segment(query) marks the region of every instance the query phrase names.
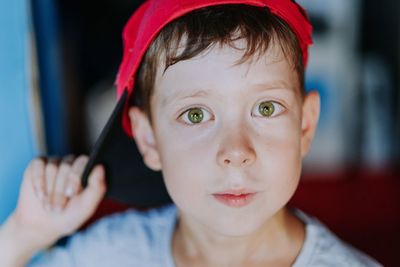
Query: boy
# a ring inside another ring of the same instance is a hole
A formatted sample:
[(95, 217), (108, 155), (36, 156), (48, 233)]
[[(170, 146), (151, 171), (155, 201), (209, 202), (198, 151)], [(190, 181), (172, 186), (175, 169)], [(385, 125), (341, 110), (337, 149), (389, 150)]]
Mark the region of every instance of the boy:
[[(123, 116), (123, 125), (127, 133), (133, 136), (147, 166), (154, 170), (161, 170), (169, 193), (176, 206), (169, 206), (144, 212), (130, 211), (101, 220), (86, 231), (72, 236), (65, 247), (54, 248), (30, 262), (29, 266), (321, 266), (380, 266), (375, 261), (340, 241), (319, 222), (297, 210), (289, 210), (285, 206), (295, 191), (300, 177), (301, 161), (309, 149), (319, 116), (319, 95), (315, 92), (305, 93), (303, 88), (304, 68), (307, 62), (307, 48), (311, 43), (311, 28), (304, 12), (298, 5), (289, 0), (271, 1), (199, 0), (195, 1), (153, 0), (145, 3), (129, 21), (124, 33), (125, 51), (117, 82), (119, 95), (126, 87), (129, 97)], [(87, 161), (87, 157), (82, 156), (75, 160), (67, 158), (59, 165), (38, 159), (31, 162), (25, 173), (18, 206), (0, 232), (0, 266), (22, 266), (38, 251), (50, 246), (60, 237), (74, 232), (94, 211), (105, 192), (105, 172), (102, 166), (96, 166), (89, 177), (89, 186), (83, 190), (79, 186), (80, 176)]]

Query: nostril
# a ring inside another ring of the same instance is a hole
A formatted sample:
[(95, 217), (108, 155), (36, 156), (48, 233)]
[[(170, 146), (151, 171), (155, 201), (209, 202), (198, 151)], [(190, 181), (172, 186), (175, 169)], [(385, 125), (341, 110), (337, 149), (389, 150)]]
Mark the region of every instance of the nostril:
[[(242, 161), (242, 165), (244, 165), (248, 163), (249, 161), (249, 159), (245, 159)], [(224, 164), (231, 164), (231, 160), (227, 159), (225, 159), (224, 162)]]

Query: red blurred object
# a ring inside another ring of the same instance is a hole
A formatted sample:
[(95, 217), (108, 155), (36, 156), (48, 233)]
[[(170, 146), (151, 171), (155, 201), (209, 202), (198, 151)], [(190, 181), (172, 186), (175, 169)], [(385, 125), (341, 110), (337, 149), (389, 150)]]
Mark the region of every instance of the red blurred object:
[[(325, 224), (342, 239), (375, 258), (385, 266), (400, 266), (400, 258), (398, 254), (400, 250), (400, 175), (390, 172), (373, 173), (356, 170), (329, 175), (309, 175), (305, 174), (290, 204), (316, 217)], [(127, 209), (129, 206), (106, 199), (100, 205), (98, 210), (88, 224), (103, 216)]]

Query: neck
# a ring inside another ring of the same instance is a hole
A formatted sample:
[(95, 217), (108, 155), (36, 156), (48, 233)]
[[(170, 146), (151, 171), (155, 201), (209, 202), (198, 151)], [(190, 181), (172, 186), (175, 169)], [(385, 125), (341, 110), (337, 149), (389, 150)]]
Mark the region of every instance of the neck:
[(173, 249), (175, 258), (178, 266), (231, 266), (253, 266), (261, 265), (265, 266), (266, 263), (277, 263), (285, 265), (291, 265), (299, 253), (301, 249), (304, 239), (304, 226), (302, 222), (284, 208), (267, 221), (257, 230), (247, 235), (238, 237), (230, 237), (225, 235), (221, 235), (204, 226), (192, 221), (184, 215), (180, 214), (178, 224), (174, 234), (173, 243)]

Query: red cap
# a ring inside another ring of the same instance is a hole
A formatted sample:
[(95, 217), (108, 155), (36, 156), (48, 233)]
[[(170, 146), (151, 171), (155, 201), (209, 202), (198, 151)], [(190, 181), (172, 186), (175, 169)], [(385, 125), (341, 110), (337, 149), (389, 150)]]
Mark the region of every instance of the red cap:
[[(266, 7), (275, 15), (286, 21), (296, 35), (302, 48), (304, 66), (308, 60), (308, 48), (312, 43), (312, 27), (305, 11), (300, 5), (290, 0), (148, 0), (131, 16), (124, 29), (123, 33), (124, 49), (122, 61), (116, 81), (118, 100), (126, 89), (128, 94), (127, 99), (131, 98), (133, 94), (136, 73), (143, 57), (151, 43), (164, 26), (175, 19), (180, 17), (194, 10), (205, 7), (226, 4), (243, 4), (261, 7)], [(133, 135), (128, 114), (128, 99), (125, 104), (122, 116), (122, 125), (124, 130), (128, 136), (132, 137)]]

